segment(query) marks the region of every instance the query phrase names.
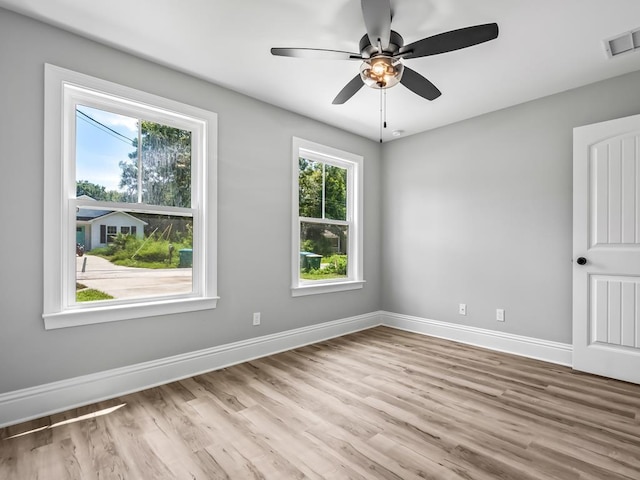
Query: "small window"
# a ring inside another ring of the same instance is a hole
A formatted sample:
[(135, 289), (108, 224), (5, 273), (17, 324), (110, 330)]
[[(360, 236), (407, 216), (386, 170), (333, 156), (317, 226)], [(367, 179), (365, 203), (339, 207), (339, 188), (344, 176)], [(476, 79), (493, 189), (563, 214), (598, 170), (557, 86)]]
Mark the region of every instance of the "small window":
[(361, 186), (363, 158), (359, 156), (294, 137), (293, 144), (294, 180), (293, 184), (294, 212), (293, 224), (292, 291), (294, 296), (362, 288), (363, 283), (362, 268), (362, 191)]
[(107, 243), (113, 243), (115, 238), (117, 234), (117, 227), (112, 225), (106, 227)]
[[(53, 66), (45, 67), (45, 232), (45, 289), (44, 316), (46, 328), (56, 328), (163, 314), (214, 308), (216, 304), (215, 206), (216, 140), (217, 118), (214, 113)], [(51, 230), (59, 233), (51, 239)], [(82, 255), (76, 253), (80, 243)]]

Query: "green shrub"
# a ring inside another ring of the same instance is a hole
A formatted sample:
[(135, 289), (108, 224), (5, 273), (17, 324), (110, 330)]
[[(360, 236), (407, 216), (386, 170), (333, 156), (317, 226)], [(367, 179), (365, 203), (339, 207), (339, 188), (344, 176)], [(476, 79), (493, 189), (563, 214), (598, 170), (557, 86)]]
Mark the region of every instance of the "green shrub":
[(347, 274), (347, 255), (337, 255), (337, 254), (323, 259), (323, 264), (326, 264), (322, 270), (332, 274), (345, 275)]
[[(179, 243), (166, 240), (157, 240), (152, 237), (145, 240), (139, 239), (133, 235), (124, 235), (118, 234), (108, 246), (92, 249), (89, 254), (101, 256), (115, 264), (123, 266), (147, 268), (177, 268), (179, 261), (179, 250), (185, 248), (192, 248), (192, 243), (183, 242)], [(190, 236), (189, 229), (187, 229), (186, 238)], [(172, 251), (169, 246), (173, 247)]]
[(301, 247), (301, 251), (306, 252), (313, 252), (315, 247), (315, 244), (313, 240), (306, 240), (302, 242)]
[(100, 256), (109, 257), (115, 254), (117, 250), (115, 246), (111, 245), (108, 245), (104, 247), (97, 247), (88, 252), (85, 253), (88, 255), (95, 255)]
[[(167, 241), (156, 241), (154, 242), (147, 242), (135, 255), (135, 259), (144, 262), (164, 262), (168, 260), (169, 254), (169, 247), (170, 243)], [(177, 250), (174, 245), (173, 257), (177, 256)]]

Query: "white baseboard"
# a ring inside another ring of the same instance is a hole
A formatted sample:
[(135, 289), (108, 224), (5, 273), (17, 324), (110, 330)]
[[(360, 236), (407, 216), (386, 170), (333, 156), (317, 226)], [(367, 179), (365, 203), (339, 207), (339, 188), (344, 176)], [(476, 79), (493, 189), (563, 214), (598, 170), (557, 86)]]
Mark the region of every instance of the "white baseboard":
[(485, 348), (570, 366), (572, 362), (572, 345), (565, 344), (421, 318), (381, 311), (315, 325), (152, 361), (0, 394), (0, 428), (81, 406), (105, 400), (247, 361), (381, 325), (473, 345)]
[(567, 366), (572, 366), (572, 345), (517, 335), (496, 331), (432, 320), (387, 312), (379, 312), (383, 325), (403, 330), (441, 338), (481, 347), (497, 351), (509, 353)]
[(78, 377), (11, 392), (0, 394), (0, 428), (81, 406), (105, 400), (247, 361), (381, 325), (379, 311), (374, 313), (357, 316), (242, 341), (107, 371)]

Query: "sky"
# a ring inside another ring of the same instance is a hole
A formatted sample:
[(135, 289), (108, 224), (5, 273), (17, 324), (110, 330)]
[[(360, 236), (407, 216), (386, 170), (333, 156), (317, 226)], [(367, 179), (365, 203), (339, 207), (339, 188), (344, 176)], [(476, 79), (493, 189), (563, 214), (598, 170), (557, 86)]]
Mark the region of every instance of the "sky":
[(136, 150), (131, 143), (137, 136), (137, 119), (85, 106), (78, 105), (76, 115), (76, 181), (85, 180), (105, 187), (107, 191), (112, 190), (120, 190), (118, 186), (120, 181), (121, 171), (118, 163), (123, 160), (128, 160), (128, 154)]

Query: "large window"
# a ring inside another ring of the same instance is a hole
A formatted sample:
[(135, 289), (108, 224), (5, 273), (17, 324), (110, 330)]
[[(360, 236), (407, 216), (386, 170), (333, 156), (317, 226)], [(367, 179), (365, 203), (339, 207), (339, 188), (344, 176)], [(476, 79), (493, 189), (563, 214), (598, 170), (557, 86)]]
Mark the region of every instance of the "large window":
[(363, 283), (362, 268), (362, 157), (294, 137), (293, 144), (293, 224), (292, 291), (294, 296), (361, 288)]
[(217, 117), (214, 113), (50, 65), (45, 66), (45, 135), (44, 316), (46, 329), (213, 308), (216, 304), (216, 145)]

